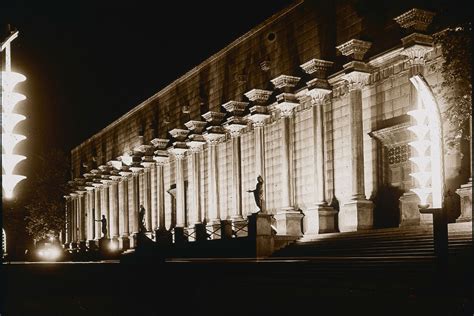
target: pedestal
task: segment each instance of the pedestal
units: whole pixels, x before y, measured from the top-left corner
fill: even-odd
[[[345,232],[354,231],[365,230],[373,228],[373,212],[374,206],[372,201],[366,200],[353,200],[343,205],[340,212],[338,216],[339,224],[339,228],[340,232]]]
[[[175,227],[174,230],[174,240],[175,244],[182,244],[186,242],[187,240],[187,238],[184,233],[184,228],[182,227]]]
[[[247,221],[242,218],[237,218],[239,219],[235,219],[232,221],[233,229],[234,234],[235,232],[235,237],[244,237],[248,235],[248,232]]]
[[[334,208],[326,206],[324,207],[320,207],[318,208],[319,218],[319,232],[320,234],[325,233],[330,233],[337,232],[337,228],[336,221],[337,212]]]
[[[221,224],[220,222],[212,221],[206,226],[207,230],[207,234],[210,235],[210,239],[219,239],[222,237],[218,236],[221,234]]]
[[[221,235],[221,239],[231,239],[232,237],[232,222],[229,220],[222,220],[221,223],[221,229],[220,233]]]
[[[279,235],[294,236],[302,236],[301,226],[303,215],[298,211],[287,209],[283,209],[278,213],[274,216],[276,220],[278,233]],[[256,214],[259,215],[261,214]]]
[[[108,249],[110,241],[110,240],[106,238],[103,238],[99,239],[99,250],[102,252],[106,252],[110,249]]]
[[[462,185],[461,186],[460,188],[456,190],[456,192],[460,197],[460,202],[461,212],[460,217],[455,221],[458,222],[465,222],[472,221],[472,181],[471,181],[466,184]]]
[[[407,192],[402,195],[399,199],[400,217],[400,227],[422,225],[432,225],[433,221],[433,217],[428,214],[424,214],[419,212],[419,207],[420,201],[417,195],[413,192]]]
[[[207,240],[207,236],[206,227],[204,224],[200,223],[196,224],[195,225],[195,231],[196,241],[203,241]]]
[[[128,237],[124,236],[123,236],[119,238],[119,248],[123,251],[128,250],[130,247],[130,241]]]
[[[98,241],[96,240],[88,240],[87,243],[87,248],[90,250],[88,251],[93,251],[98,250]]]
[[[171,244],[172,242],[172,236],[171,232],[170,232],[165,229],[159,229],[155,231],[155,241],[160,244]]]
[[[254,240],[255,244],[255,258],[264,258],[269,256],[272,254],[274,247],[274,240],[271,227],[271,215],[265,214],[255,213],[248,216],[248,227],[249,231],[248,234],[249,238]],[[298,215],[302,216],[301,214]]]

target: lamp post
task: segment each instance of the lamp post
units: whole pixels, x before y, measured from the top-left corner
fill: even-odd
[[[18,31],[14,31],[1,43],[0,52],[4,52],[5,60],[5,66],[1,73],[1,80],[2,130],[2,146],[3,150],[1,163],[3,171],[2,176],[2,208],[4,198],[9,199],[13,198],[14,189],[18,183],[26,178],[26,176],[14,174],[14,170],[17,164],[27,158],[22,155],[15,154],[14,151],[17,144],[27,138],[23,135],[15,133],[14,130],[18,123],[26,119],[24,115],[15,113],[15,107],[17,103],[26,99],[25,95],[13,91],[17,84],[26,80],[25,76],[19,73],[11,71],[11,42],[18,37]],[[2,258],[6,251],[5,242],[6,236],[2,226]]]

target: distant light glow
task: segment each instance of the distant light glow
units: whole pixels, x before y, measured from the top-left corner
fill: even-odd
[[[118,248],[118,243],[112,240],[109,243],[109,250],[112,251],[117,251],[119,247]]]

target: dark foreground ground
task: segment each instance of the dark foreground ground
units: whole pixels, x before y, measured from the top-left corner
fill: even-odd
[[[255,315],[472,315],[472,273],[449,273],[443,282],[442,275],[435,273],[425,265],[405,267],[396,263],[371,267],[371,262],[360,262],[344,263],[345,269],[337,268],[338,262],[306,261],[290,260],[257,262],[229,261],[218,262],[170,262],[163,264],[145,265],[109,263],[65,263],[3,264],[2,269],[2,284],[5,295],[2,304],[2,315]]]

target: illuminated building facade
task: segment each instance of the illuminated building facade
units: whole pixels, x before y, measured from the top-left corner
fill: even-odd
[[[198,224],[213,232],[225,221],[231,223],[235,232],[246,225],[246,216],[258,210],[253,195],[246,191],[254,189],[259,175],[264,179],[263,212],[273,215],[273,224],[279,236],[302,237],[325,233],[373,229],[377,209],[373,201],[381,187],[388,184],[406,192],[399,198],[399,226],[429,224],[430,219],[420,215],[418,206],[422,201],[438,207],[448,191],[453,192],[454,208],[449,211],[451,220],[472,220],[471,201],[470,150],[449,152],[443,149],[442,140],[448,128],[441,115],[448,106],[431,91],[443,78],[430,66],[441,62],[440,50],[434,47],[430,25],[436,13],[416,8],[392,8],[385,11],[387,19],[366,16],[350,1],[313,3],[298,1],[261,24],[166,87],[72,150],[72,192],[66,197],[67,231],[66,241],[68,245],[95,243],[102,237],[100,220],[103,214],[107,220],[107,236],[123,249],[135,246],[139,223],[140,204],[145,208],[144,224],[151,238],[158,239],[162,231],[183,231],[192,237]]]

